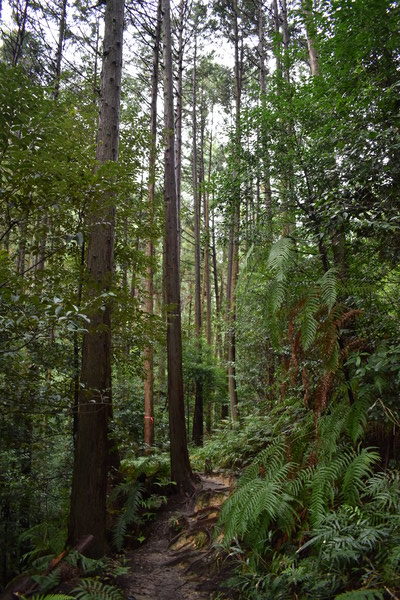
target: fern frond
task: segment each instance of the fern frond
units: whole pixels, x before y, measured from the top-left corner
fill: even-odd
[[[327,306],[329,311],[331,311],[336,302],[337,296],[337,272],[335,268],[332,268],[327,271],[324,274],[319,280],[321,299],[323,303]]]
[[[302,343],[304,350],[308,350],[311,346],[316,338],[318,327],[318,322],[314,316],[315,312],[314,307],[315,309],[314,303],[307,303],[301,316],[301,337]]]
[[[350,409],[347,403],[340,402],[332,406],[330,413],[320,417],[318,423],[318,433],[320,441],[319,455],[325,460],[329,460],[337,450],[339,440],[345,429],[349,416]]]
[[[365,430],[367,422],[367,411],[369,407],[369,401],[365,399],[358,400],[350,407],[347,419],[346,420],[346,429],[351,439],[354,443],[362,436]]]
[[[363,448],[353,459],[347,467],[343,479],[341,491],[344,501],[348,504],[355,504],[359,502],[360,491],[364,489],[365,485],[365,480],[372,474],[372,467],[380,458],[379,454],[369,448]]]
[[[242,537],[257,528],[260,518],[266,527],[271,521],[276,519],[288,529],[293,526],[295,513],[290,504],[294,499],[284,491],[284,485],[293,466],[288,462],[278,467],[265,472],[265,479],[260,477],[254,478],[239,486],[237,490],[223,505],[220,516],[220,523],[223,527],[225,543],[229,543],[235,537]]]
[[[49,591],[58,586],[61,580],[61,572],[59,567],[47,574],[43,575],[35,575],[31,577],[39,586],[40,592],[45,593]]]
[[[320,464],[316,466],[313,476],[310,482],[311,493],[310,504],[310,517],[311,523],[315,526],[319,525],[333,503],[335,496],[335,492],[337,481],[347,465],[351,461],[352,456],[342,453],[325,464]]]
[[[284,300],[286,293],[286,287],[285,282],[276,279],[272,279],[268,285],[268,304],[270,312],[274,315],[280,308]]]
[[[73,590],[74,596],[78,600],[123,600],[124,597],[122,591],[113,586],[104,584],[96,579],[82,579],[80,586]]]
[[[124,488],[127,493],[127,499],[115,526],[113,532],[113,543],[117,550],[121,550],[128,526],[136,520],[138,516],[138,511],[141,506],[143,501],[142,494],[144,488],[142,484],[137,481]]]
[[[292,239],[287,237],[282,237],[273,244],[270,251],[267,264],[269,268],[270,268],[278,273],[282,274],[287,266],[293,250],[294,244]]]

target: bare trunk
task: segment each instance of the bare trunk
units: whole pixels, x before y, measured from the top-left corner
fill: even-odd
[[[151,140],[149,162],[148,200],[149,222],[151,227],[154,220],[155,187],[156,165],[157,118],[157,105],[158,83],[159,61],[160,37],[161,33],[161,4],[159,1],[157,13],[157,22],[153,53],[153,64],[151,92],[151,121],[150,130]],[[145,374],[144,387],[144,443],[150,448],[154,443],[154,354],[153,347],[150,345],[144,349],[144,370]],[[145,286],[146,291],[145,308],[146,313],[150,316],[154,314],[154,287],[153,274],[154,244],[152,239],[149,239],[146,244],[146,255],[149,261]]]
[[[197,360],[201,362],[201,355],[202,351],[201,344],[202,323],[201,300],[201,244],[200,237],[201,215],[201,204],[198,175],[197,123],[197,74],[196,70],[197,64],[197,34],[195,30],[192,89],[192,119],[193,127],[192,134],[193,138],[192,155],[192,179],[194,202],[194,234],[195,238],[194,251],[195,275],[195,330],[197,345]],[[195,384],[195,401],[193,423],[193,442],[198,446],[202,445],[203,441],[203,388],[201,379],[197,378]]]
[[[111,413],[111,305],[106,301],[105,306],[97,308],[90,316],[91,321],[88,332],[84,333],[78,415],[77,439],[75,451],[68,537],[72,545],[83,535],[94,534],[94,541],[87,552],[96,558],[105,554],[106,548],[106,502],[107,482],[111,456],[108,435],[108,430]],[[101,102],[97,143],[96,158],[99,164],[118,160],[119,130],[119,112],[121,89],[123,24],[124,18],[124,0],[107,0],[106,7]],[[89,215],[89,240],[87,256],[88,295],[94,298],[100,293],[107,293],[111,286],[113,273],[114,229],[114,209],[110,195],[106,193]]]
[[[62,0],[61,7],[61,12],[59,24],[59,34],[56,53],[55,67],[54,88],[54,98],[57,98],[59,94],[60,84],[61,68],[63,53],[64,40],[65,38],[66,22],[67,0]]]
[[[180,219],[181,197],[182,156],[182,122],[183,100],[183,70],[184,48],[184,41],[183,36],[187,7],[187,0],[181,0],[179,8],[178,35],[177,64],[176,108],[175,111],[175,121],[176,125],[175,134],[175,170],[177,194],[178,218],[178,248],[180,257],[181,241],[181,228]]]
[[[238,415],[238,400],[236,384],[236,368],[235,364],[236,354],[236,336],[235,332],[236,324],[236,287],[238,271],[239,234],[241,194],[240,169],[241,137],[240,112],[241,104],[243,57],[243,47],[240,43],[238,21],[238,13],[237,0],[232,0],[232,5],[234,16],[233,20],[235,71],[235,146],[234,150],[236,163],[233,178],[233,186],[232,209],[229,242],[227,292],[226,304],[227,308],[227,354],[228,370],[227,368],[231,419],[236,422]]]
[[[167,347],[169,422],[170,440],[171,474],[172,478],[177,484],[178,492],[193,492],[193,476],[190,465],[188,453],[185,423],[182,360],[179,263],[178,234],[177,193],[175,173],[175,156],[173,93],[173,79],[171,41],[170,8],[170,0],[162,0],[164,60],[164,108],[165,130],[165,164],[164,187],[165,215],[166,228],[165,243],[165,297],[167,308]]]
[[[319,71],[319,65],[318,54],[315,46],[316,30],[315,25],[313,19],[312,0],[303,0],[302,6],[303,10],[305,25],[309,58],[310,70],[312,76],[318,75]]]
[[[30,0],[25,0],[24,6],[21,11],[18,4],[18,8],[17,6],[15,17],[18,29],[17,28],[17,32],[15,44],[13,50],[12,62],[12,66],[17,66],[21,58],[22,54],[26,31],[26,27],[28,15],[28,9],[30,5]]]

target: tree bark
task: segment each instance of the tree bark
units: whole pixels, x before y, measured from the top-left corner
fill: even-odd
[[[316,49],[315,44],[316,31],[313,19],[312,0],[303,0],[302,5],[303,10],[306,34],[310,68],[311,74],[313,76],[318,75],[319,71],[319,65],[318,54]]]
[[[188,454],[185,423],[182,360],[182,343],[180,301],[180,288],[178,234],[177,193],[175,173],[175,156],[173,93],[173,79],[171,41],[170,6],[170,0],[162,0],[163,23],[164,71],[165,164],[164,185],[165,221],[166,225],[165,244],[165,271],[164,275],[165,289],[165,297],[167,308],[167,343],[168,389],[171,477],[176,482],[178,491],[191,493],[194,488],[193,477]]]
[[[197,33],[195,28],[194,35],[194,50],[193,67],[192,90],[192,134],[193,138],[192,153],[192,180],[194,203],[194,234],[195,238],[194,251],[195,277],[195,330],[197,350],[197,361],[200,362],[202,350],[201,344],[202,324],[201,297],[201,243],[200,239],[201,217],[201,204],[198,174],[197,122]],[[203,389],[202,382],[197,376],[195,384],[195,401],[193,423],[193,441],[195,445],[201,446],[203,442]]]
[[[155,185],[157,148],[156,150],[157,134],[157,105],[158,83],[160,39],[161,33],[161,4],[159,1],[157,12],[157,21],[154,41],[153,56],[153,64],[151,90],[151,104],[150,113],[151,117],[150,132],[151,139],[150,144],[149,167],[148,196],[148,209],[150,226],[152,227],[154,219]],[[150,448],[154,443],[154,354],[153,347],[150,345],[144,349],[144,370],[145,374],[144,387],[144,444]],[[145,286],[146,291],[145,308],[146,313],[150,316],[154,314],[154,280],[153,276],[154,246],[153,240],[149,239],[146,244],[146,255],[149,261]]]
[[[111,413],[111,307],[108,301],[93,311],[88,331],[84,333],[78,415],[77,438],[74,461],[68,537],[70,545],[83,536],[93,534],[94,540],[88,551],[90,556],[99,557],[106,552],[106,494],[111,452],[109,447],[108,430]],[[123,25],[124,17],[124,0],[106,0],[102,85],[96,157],[100,165],[109,161],[117,161],[119,140],[119,113],[121,89]],[[114,229],[114,213],[113,198],[107,193],[98,202],[89,215],[89,239],[87,257],[88,295],[94,298],[110,289],[113,275]]]
[[[59,24],[59,34],[56,53],[55,67],[54,86],[54,98],[57,98],[59,94],[60,84],[61,68],[63,53],[63,49],[65,36],[66,24],[67,0],[62,0],[61,5],[61,12]]]
[[[234,45],[234,54],[235,62],[234,66],[235,78],[235,112],[234,155],[235,165],[233,179],[233,193],[231,211],[231,220],[229,236],[227,291],[226,303],[227,307],[227,358],[228,366],[227,370],[230,405],[230,412],[232,421],[236,421],[238,417],[238,398],[236,384],[236,336],[235,332],[236,324],[236,288],[239,266],[239,238],[241,194],[240,187],[240,169],[241,135],[240,115],[242,86],[243,54],[240,44],[237,0],[232,0]]]

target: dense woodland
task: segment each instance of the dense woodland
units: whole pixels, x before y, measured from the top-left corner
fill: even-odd
[[[198,483],[196,472],[223,472],[235,475],[235,489],[221,509],[214,542],[234,563],[233,585],[240,598],[251,600],[387,599],[400,597],[400,329],[400,6],[393,0],[179,0],[126,2],[122,0],[13,0],[2,9],[0,56],[0,588],[20,572],[44,573],[48,560],[89,533],[95,537],[81,560],[97,560],[141,539],[141,528],[170,493],[191,494]],[[108,596],[87,591],[75,597],[96,600]],[[43,595],[58,583],[42,577]]]

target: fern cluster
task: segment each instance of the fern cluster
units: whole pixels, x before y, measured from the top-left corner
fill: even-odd
[[[241,574],[236,582],[243,590],[243,598],[294,598],[294,591],[302,598],[312,600],[338,597],[342,599],[383,598],[383,588],[400,585],[400,578],[397,574],[400,561],[400,476],[397,472],[375,473],[380,457],[374,449],[361,446],[360,440],[366,418],[366,403],[360,401],[351,406],[344,402],[339,403],[321,417],[316,430],[308,415],[295,424],[290,424],[285,413],[271,429],[273,440],[260,452],[238,480],[236,489],[222,508],[219,525],[225,547],[238,547],[248,556],[247,564],[254,572]],[[260,575],[265,564],[269,565],[267,574]]]
[[[122,468],[125,473],[125,479],[122,483],[115,487],[110,497],[110,503],[116,505],[122,501],[122,506],[118,510],[112,534],[113,545],[117,550],[121,550],[130,527],[138,533],[138,528],[147,519],[153,517],[152,509],[157,508],[165,501],[165,497],[159,493],[160,488],[170,485],[169,468],[169,458],[165,455],[161,454],[147,457],[139,457],[122,461]],[[158,490],[154,493],[153,488]]]

